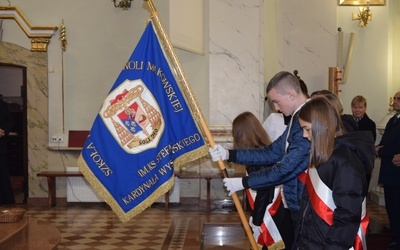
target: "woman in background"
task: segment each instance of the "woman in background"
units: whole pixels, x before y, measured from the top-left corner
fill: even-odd
[[[370,119],[366,113],[367,105],[367,101],[364,96],[359,95],[354,97],[351,103],[352,113],[353,117],[357,124],[357,130],[360,131],[370,131],[373,138],[375,144],[376,138],[376,125],[374,121]],[[368,184],[369,184],[371,177],[372,173],[367,176]]]
[[[352,115],[347,114],[343,114],[343,108],[342,103],[337,95],[328,90],[319,90],[321,91],[316,91],[312,93],[311,98],[319,97],[322,96],[326,98],[333,106],[339,113],[341,117],[341,121],[347,133],[348,132],[353,132],[358,130],[357,122],[356,121]]]
[[[360,131],[371,131],[374,141],[375,143],[376,137],[376,126],[375,122],[370,119],[366,113],[367,106],[367,102],[364,96],[359,95],[354,97],[351,103],[352,112],[353,116],[357,123],[358,129]]]
[[[366,131],[362,131],[346,134],[342,124],[338,110],[324,97],[314,97],[299,110],[299,121],[303,131],[303,136],[311,142],[310,157],[310,166],[308,170],[307,180],[302,205],[302,215],[296,231],[296,238],[293,249],[349,249],[354,246],[365,246],[365,236],[368,219],[365,215],[365,200],[367,193],[367,174],[372,171],[374,160],[374,143],[371,136],[365,136]]]

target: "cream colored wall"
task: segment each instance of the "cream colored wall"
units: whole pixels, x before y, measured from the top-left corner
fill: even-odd
[[[265,90],[269,81],[275,73],[279,71],[278,56],[279,56],[278,49],[277,38],[276,40],[277,32],[277,11],[278,9],[276,1],[264,1],[264,16],[265,20],[264,25],[264,76]],[[267,101],[264,105],[265,108],[263,120],[264,118],[264,121],[269,114],[274,111]]]
[[[347,83],[339,86],[341,91],[339,95],[343,103],[345,113],[351,113],[350,102],[355,95],[362,95],[366,97],[368,102],[367,114],[378,124],[387,112],[389,100],[393,93],[400,89],[400,71],[398,70],[400,61],[399,32],[394,32],[400,28],[400,9],[398,1],[392,0],[386,0],[386,6],[370,6],[374,17],[367,27],[358,27],[358,21],[352,21],[352,12],[358,13],[358,6],[339,6],[335,3],[330,2],[329,8],[336,8],[336,20],[327,20],[330,15],[320,17],[321,12],[326,11],[326,3],[320,4],[311,0],[299,2],[292,0],[274,0],[265,2],[265,52],[265,84],[279,70],[292,71],[299,68],[300,75],[307,84],[310,93],[316,90],[328,88],[328,68],[337,66],[337,28],[341,27],[344,34],[344,60],[346,56],[350,33],[354,31],[356,38],[354,44],[348,79]],[[321,65],[313,65],[310,59],[313,55],[308,55],[299,50],[295,50],[291,53],[286,53],[287,46],[278,40],[280,36],[290,33],[297,32],[297,38],[288,42],[295,43],[299,40],[304,43],[305,47],[314,53],[317,47],[322,43],[322,39],[317,39],[317,43],[313,44],[315,37],[306,38],[315,31],[307,30],[303,20],[312,20],[325,29],[331,36],[331,43],[325,45],[325,50],[332,51],[331,65],[326,64],[321,68],[317,68]],[[289,27],[282,25],[279,13],[285,13],[284,17],[291,20]],[[305,12],[300,11],[299,4],[301,4],[302,10],[309,10]],[[325,53],[320,51],[318,57]],[[334,21],[335,27],[330,26]],[[379,135],[377,141],[381,140]]]
[[[400,63],[400,32],[398,32],[400,29],[400,2],[398,1],[391,0],[390,5],[389,11],[389,15],[391,20],[389,27],[391,36],[389,38],[389,51],[389,56],[391,53],[393,57],[392,59],[392,63],[390,66],[389,75],[393,76],[392,77],[393,87],[393,91],[400,91],[400,69],[399,71]]]
[[[348,79],[348,83],[341,85],[342,92],[339,95],[343,102],[346,114],[351,112],[350,105],[352,98],[356,95],[362,95],[366,98],[368,103],[367,112],[371,119],[378,124],[387,112],[389,99],[399,87],[399,78],[394,69],[399,67],[398,62],[400,56],[398,47],[393,39],[398,36],[394,31],[397,24],[393,21],[400,13],[397,4],[392,0],[388,0],[386,6],[372,6],[371,10],[374,18],[369,22],[367,27],[357,27],[357,21],[351,21],[352,12],[358,13],[358,8],[351,6],[338,6],[337,26],[342,28],[346,35],[353,31],[357,37],[354,44],[353,55]],[[381,140],[379,135],[377,141]]]
[[[11,5],[19,7],[29,21],[35,26],[60,26],[63,20],[66,28],[67,46],[67,51],[62,54],[60,49],[59,32],[52,38],[48,49],[49,61],[49,118],[49,138],[53,135],[64,134],[65,145],[67,145],[68,130],[89,130],[104,98],[113,84],[144,30],[145,24],[149,17],[145,1],[132,1],[132,8],[126,11],[114,7],[111,1],[86,0],[54,1],[39,0],[33,1],[14,0]],[[194,54],[177,49],[178,56],[203,112],[208,118],[208,66],[206,62],[208,57]],[[26,37],[13,20],[3,20],[4,29],[3,40],[12,42],[30,49],[30,40]],[[168,31],[168,1],[154,0],[155,5],[165,26]],[[64,92],[64,111],[62,107],[62,94]]]

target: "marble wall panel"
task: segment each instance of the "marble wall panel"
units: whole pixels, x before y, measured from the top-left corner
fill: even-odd
[[[231,1],[225,0],[223,1],[209,1],[209,61],[210,95],[210,124],[215,125],[222,125],[231,124],[232,120],[240,113],[244,111],[250,111],[260,118],[262,117],[264,92],[263,81],[263,63],[262,40],[260,35],[262,27],[262,22],[260,16],[263,1],[255,0],[246,1],[240,0]]]

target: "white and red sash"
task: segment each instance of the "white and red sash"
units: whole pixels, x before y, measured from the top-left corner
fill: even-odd
[[[333,225],[333,214],[336,207],[332,195],[332,191],[324,183],[320,178],[316,169],[317,168],[309,168],[307,176],[306,184],[310,199],[311,204],[313,208],[316,212],[325,222],[331,226]],[[362,206],[361,222],[357,234],[353,247],[349,249],[362,250],[367,250],[365,236],[368,224],[369,224],[369,217],[366,211],[366,200],[365,197]]]
[[[266,245],[270,249],[284,249],[285,246],[279,231],[272,217],[275,215],[281,203],[282,197],[281,199],[280,188],[281,187],[277,186],[274,191],[274,197],[272,202],[267,205],[266,211],[264,215],[262,224],[261,225],[261,233],[258,231],[254,231],[253,235],[257,243],[261,245],[261,246]],[[256,191],[251,189],[247,189],[246,191],[249,204],[252,209],[254,209],[254,203],[256,195]],[[249,219],[252,220],[252,218]]]

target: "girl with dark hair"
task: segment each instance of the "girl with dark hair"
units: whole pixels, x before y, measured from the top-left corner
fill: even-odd
[[[252,210],[249,223],[252,228],[256,242],[262,246],[262,249],[283,249],[286,243],[286,247],[291,246],[293,239],[291,224],[289,220],[283,231],[284,221],[284,216],[285,210],[279,198],[280,193],[279,187],[273,187],[254,191],[249,189],[246,190],[248,201]],[[270,144],[272,144],[265,130],[260,122],[254,114],[250,112],[243,112],[234,119],[232,126],[232,133],[234,144],[234,148],[261,148]],[[270,166],[265,166],[245,165],[247,173],[251,173]],[[289,232],[290,234],[286,233],[282,234],[279,232]],[[274,239],[271,235],[278,235]],[[270,208],[274,206],[273,213]],[[272,222],[274,225],[270,226]]]
[[[299,112],[299,120],[303,133],[303,137],[308,139],[311,143],[310,154],[310,164],[307,174],[306,186],[303,197],[301,217],[297,228],[294,249],[349,249],[353,247],[357,249],[366,249],[365,236],[368,220],[365,209],[365,200],[367,193],[367,174],[371,172],[374,164],[374,143],[371,136],[365,136],[365,130],[347,134],[343,128],[339,112],[325,97],[317,97],[312,99],[303,106]]]

